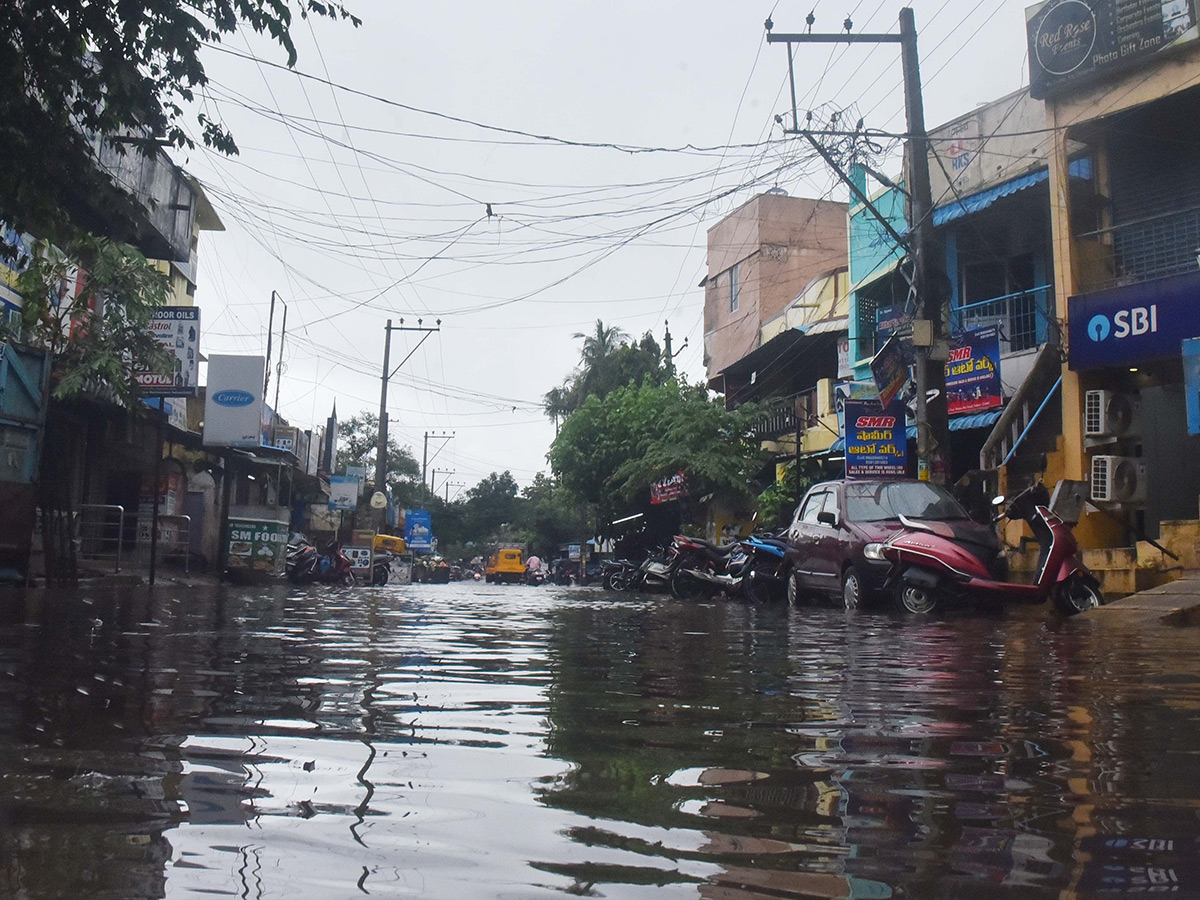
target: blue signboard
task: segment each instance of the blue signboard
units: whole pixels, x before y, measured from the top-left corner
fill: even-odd
[[[1178,357],[1183,339],[1200,336],[1200,272],[1181,275],[1070,298],[1068,302],[1069,365],[1072,370],[1081,371],[1109,366],[1127,366],[1159,358]]]
[[[1000,375],[1000,354],[999,329],[995,326],[965,331],[950,350],[949,358],[945,366],[945,387],[949,413],[953,414],[982,411],[1003,405]]]
[[[405,519],[405,538],[407,549],[416,552],[428,552],[433,550],[433,538],[431,516],[427,510],[406,510]]]
[[[875,400],[847,400],[845,402],[845,432],[846,476],[850,478],[861,477],[902,476],[907,473],[907,441],[904,403],[897,400],[884,410]]]
[[[1183,370],[1184,368],[1187,431],[1191,435],[1200,435],[1200,338],[1192,338],[1182,341]]]

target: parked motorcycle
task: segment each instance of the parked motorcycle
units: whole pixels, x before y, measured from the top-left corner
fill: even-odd
[[[735,590],[740,582],[735,582],[730,557],[739,554],[739,565],[742,561],[739,543],[721,546],[698,538],[676,535],[672,545],[674,556],[674,567],[669,580],[671,593],[678,599],[701,599],[722,590]]]
[[[895,603],[900,610],[918,614],[929,613],[946,601],[965,599],[999,602],[1043,602],[1052,598],[1056,607],[1065,615],[1073,615],[1104,603],[1097,579],[1079,559],[1077,545],[1071,527],[1049,509],[1049,492],[1039,483],[1017,494],[999,518],[1020,519],[1028,522],[1040,547],[1038,575],[1032,585],[995,580],[981,560],[953,541],[947,525],[936,521],[920,521],[900,516],[904,528],[881,544],[868,545],[863,553],[869,558],[889,560],[893,565],[887,582],[893,587]],[[1003,496],[993,501],[997,508],[1003,505]]]
[[[637,571],[639,564],[631,560],[625,559],[607,560],[601,562],[601,582],[604,589],[608,591],[620,591],[625,589],[627,584]]]
[[[621,587],[627,591],[665,592],[670,590],[672,578],[681,560],[674,544],[669,547],[658,548],[657,552],[652,552],[637,566],[626,570],[624,579]]]
[[[289,580],[296,584],[305,584],[315,582],[353,586],[357,584],[357,579],[353,572],[350,560],[342,551],[340,542],[334,540],[328,544],[324,553],[319,553],[316,547],[305,538],[298,537],[288,544],[286,559],[286,574]]]
[[[784,599],[786,582],[790,566],[787,556],[789,547],[785,540],[776,535],[766,534],[755,534],[740,542],[740,546],[746,558],[741,573],[741,590],[746,599],[755,602],[768,602]]]

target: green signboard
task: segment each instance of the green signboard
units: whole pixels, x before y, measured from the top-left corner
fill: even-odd
[[[289,531],[288,523],[281,521],[241,518],[231,519],[228,523],[226,538],[228,545],[228,568],[239,573],[257,573],[263,575],[283,575],[286,549]]]

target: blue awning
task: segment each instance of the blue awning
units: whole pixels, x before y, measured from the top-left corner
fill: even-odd
[[[1031,187],[1048,180],[1048,169],[1042,169],[1028,173],[988,189],[937,207],[933,210],[933,222],[935,227],[984,210],[1000,199]],[[1069,173],[1071,177],[1090,179],[1092,174],[1092,162],[1090,157],[1083,157],[1069,164]]]
[[[992,426],[1000,417],[1002,410],[996,409],[980,413],[956,416],[949,419],[949,430],[956,431]],[[809,454],[813,456],[820,456],[826,453],[836,453],[844,451],[845,447],[844,438],[838,438],[827,451]],[[917,437],[917,429],[915,425],[909,425],[906,429],[906,439],[915,441]]]

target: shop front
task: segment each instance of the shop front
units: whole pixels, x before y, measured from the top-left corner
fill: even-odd
[[[1083,396],[1081,426],[1092,505],[1127,524],[1133,535],[1157,538],[1162,521],[1195,519],[1200,510],[1200,424],[1188,422],[1188,398],[1200,395],[1200,379],[1187,377],[1184,355],[1185,342],[1200,335],[1200,271],[1070,297],[1068,302],[1069,368],[1079,376]]]

